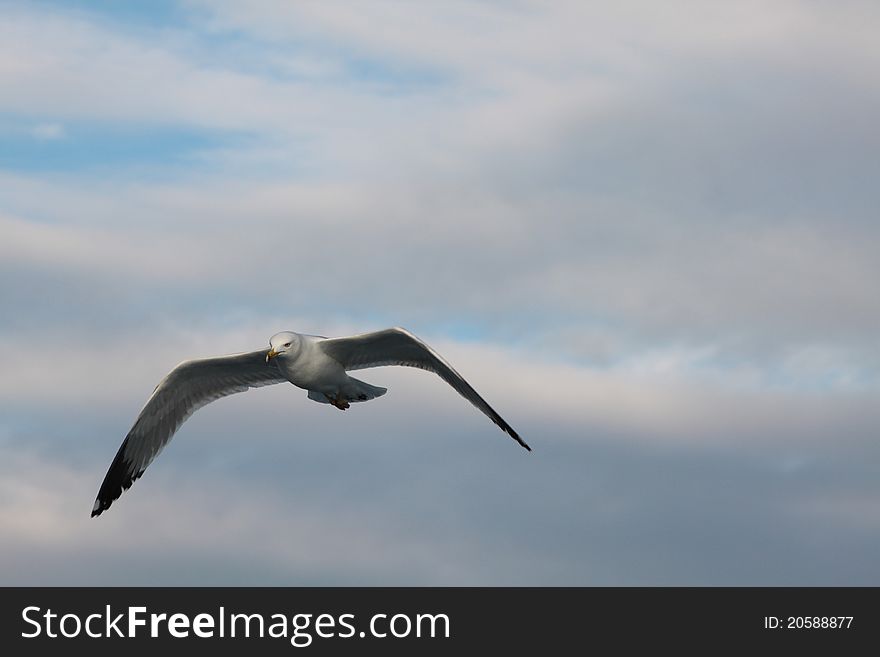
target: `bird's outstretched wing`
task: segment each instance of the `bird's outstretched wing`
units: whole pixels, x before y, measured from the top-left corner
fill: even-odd
[[[256,387],[287,381],[274,364],[266,362],[267,349],[259,351],[183,362],[171,371],[158,385],[144,406],[119,449],[104,479],[91,513],[93,517],[102,513],[135,481],[169,441],[177,430],[196,410],[217,399]]]
[[[318,343],[325,353],[335,359],[347,370],[352,370],[392,365],[420,368],[436,373],[528,451],[532,450],[520,437],[517,433],[467,382],[455,369],[430,347],[415,336],[404,329],[397,327],[389,329],[347,337],[326,339]]]

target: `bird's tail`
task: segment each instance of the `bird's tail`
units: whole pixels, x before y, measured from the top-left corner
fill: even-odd
[[[367,401],[383,395],[387,392],[387,388],[375,386],[349,376],[349,380],[340,392],[342,397],[349,402],[353,403]],[[330,403],[326,395],[322,392],[310,390],[308,393],[308,398],[319,403]]]
[[[349,377],[350,382],[344,391],[347,399],[351,402],[356,402],[367,401],[383,395],[387,392],[387,388],[375,386],[351,377]]]

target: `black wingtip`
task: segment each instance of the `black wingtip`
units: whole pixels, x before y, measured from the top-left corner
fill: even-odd
[[[122,490],[120,490],[116,497],[110,498],[103,497],[100,492],[96,499],[91,512],[91,517],[93,518],[98,516],[111,507],[112,503],[121,495]],[[104,492],[104,488],[102,486],[102,493]]]
[[[91,512],[91,517],[95,517],[111,507],[114,501],[141,476],[142,472],[133,472],[132,464],[124,456],[128,441],[127,437],[120,447],[104,479]]]
[[[112,504],[121,494],[123,489],[121,487],[115,497],[109,497],[105,496],[106,488],[107,487],[103,486],[96,499],[91,512],[91,517],[95,517],[101,515],[105,510],[109,509]]]
[[[528,451],[531,452],[532,450],[530,446],[518,435],[519,434],[507,425],[502,427],[515,441]]]

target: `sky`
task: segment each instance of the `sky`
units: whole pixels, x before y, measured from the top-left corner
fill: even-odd
[[[880,220],[880,50],[877,3],[850,1],[403,2],[167,1],[150,3],[19,1],[0,2],[0,565],[2,585],[880,585]],[[528,454],[433,374],[399,367],[361,371],[358,378],[390,389],[384,397],[341,413],[286,384],[219,400],[195,414],[137,483],[100,518],[88,517],[99,485],[126,432],[156,383],[181,360],[262,348],[280,330],[335,336],[404,325],[444,355],[534,449]]]

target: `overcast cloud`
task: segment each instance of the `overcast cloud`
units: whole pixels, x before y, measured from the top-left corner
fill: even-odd
[[[154,3],[0,2],[0,458],[0,584],[601,584],[880,584],[880,404],[880,225],[875,214],[880,200],[880,47],[873,32],[880,10],[869,2],[626,2],[248,3],[191,1]],[[157,381],[182,359],[259,348],[278,330],[340,335],[404,325],[441,351],[535,449],[527,454],[434,376],[418,371],[374,370],[362,374],[390,394],[342,414],[285,385],[227,398],[198,412],[134,487],[97,520],[87,517],[101,480],[132,420]]]

